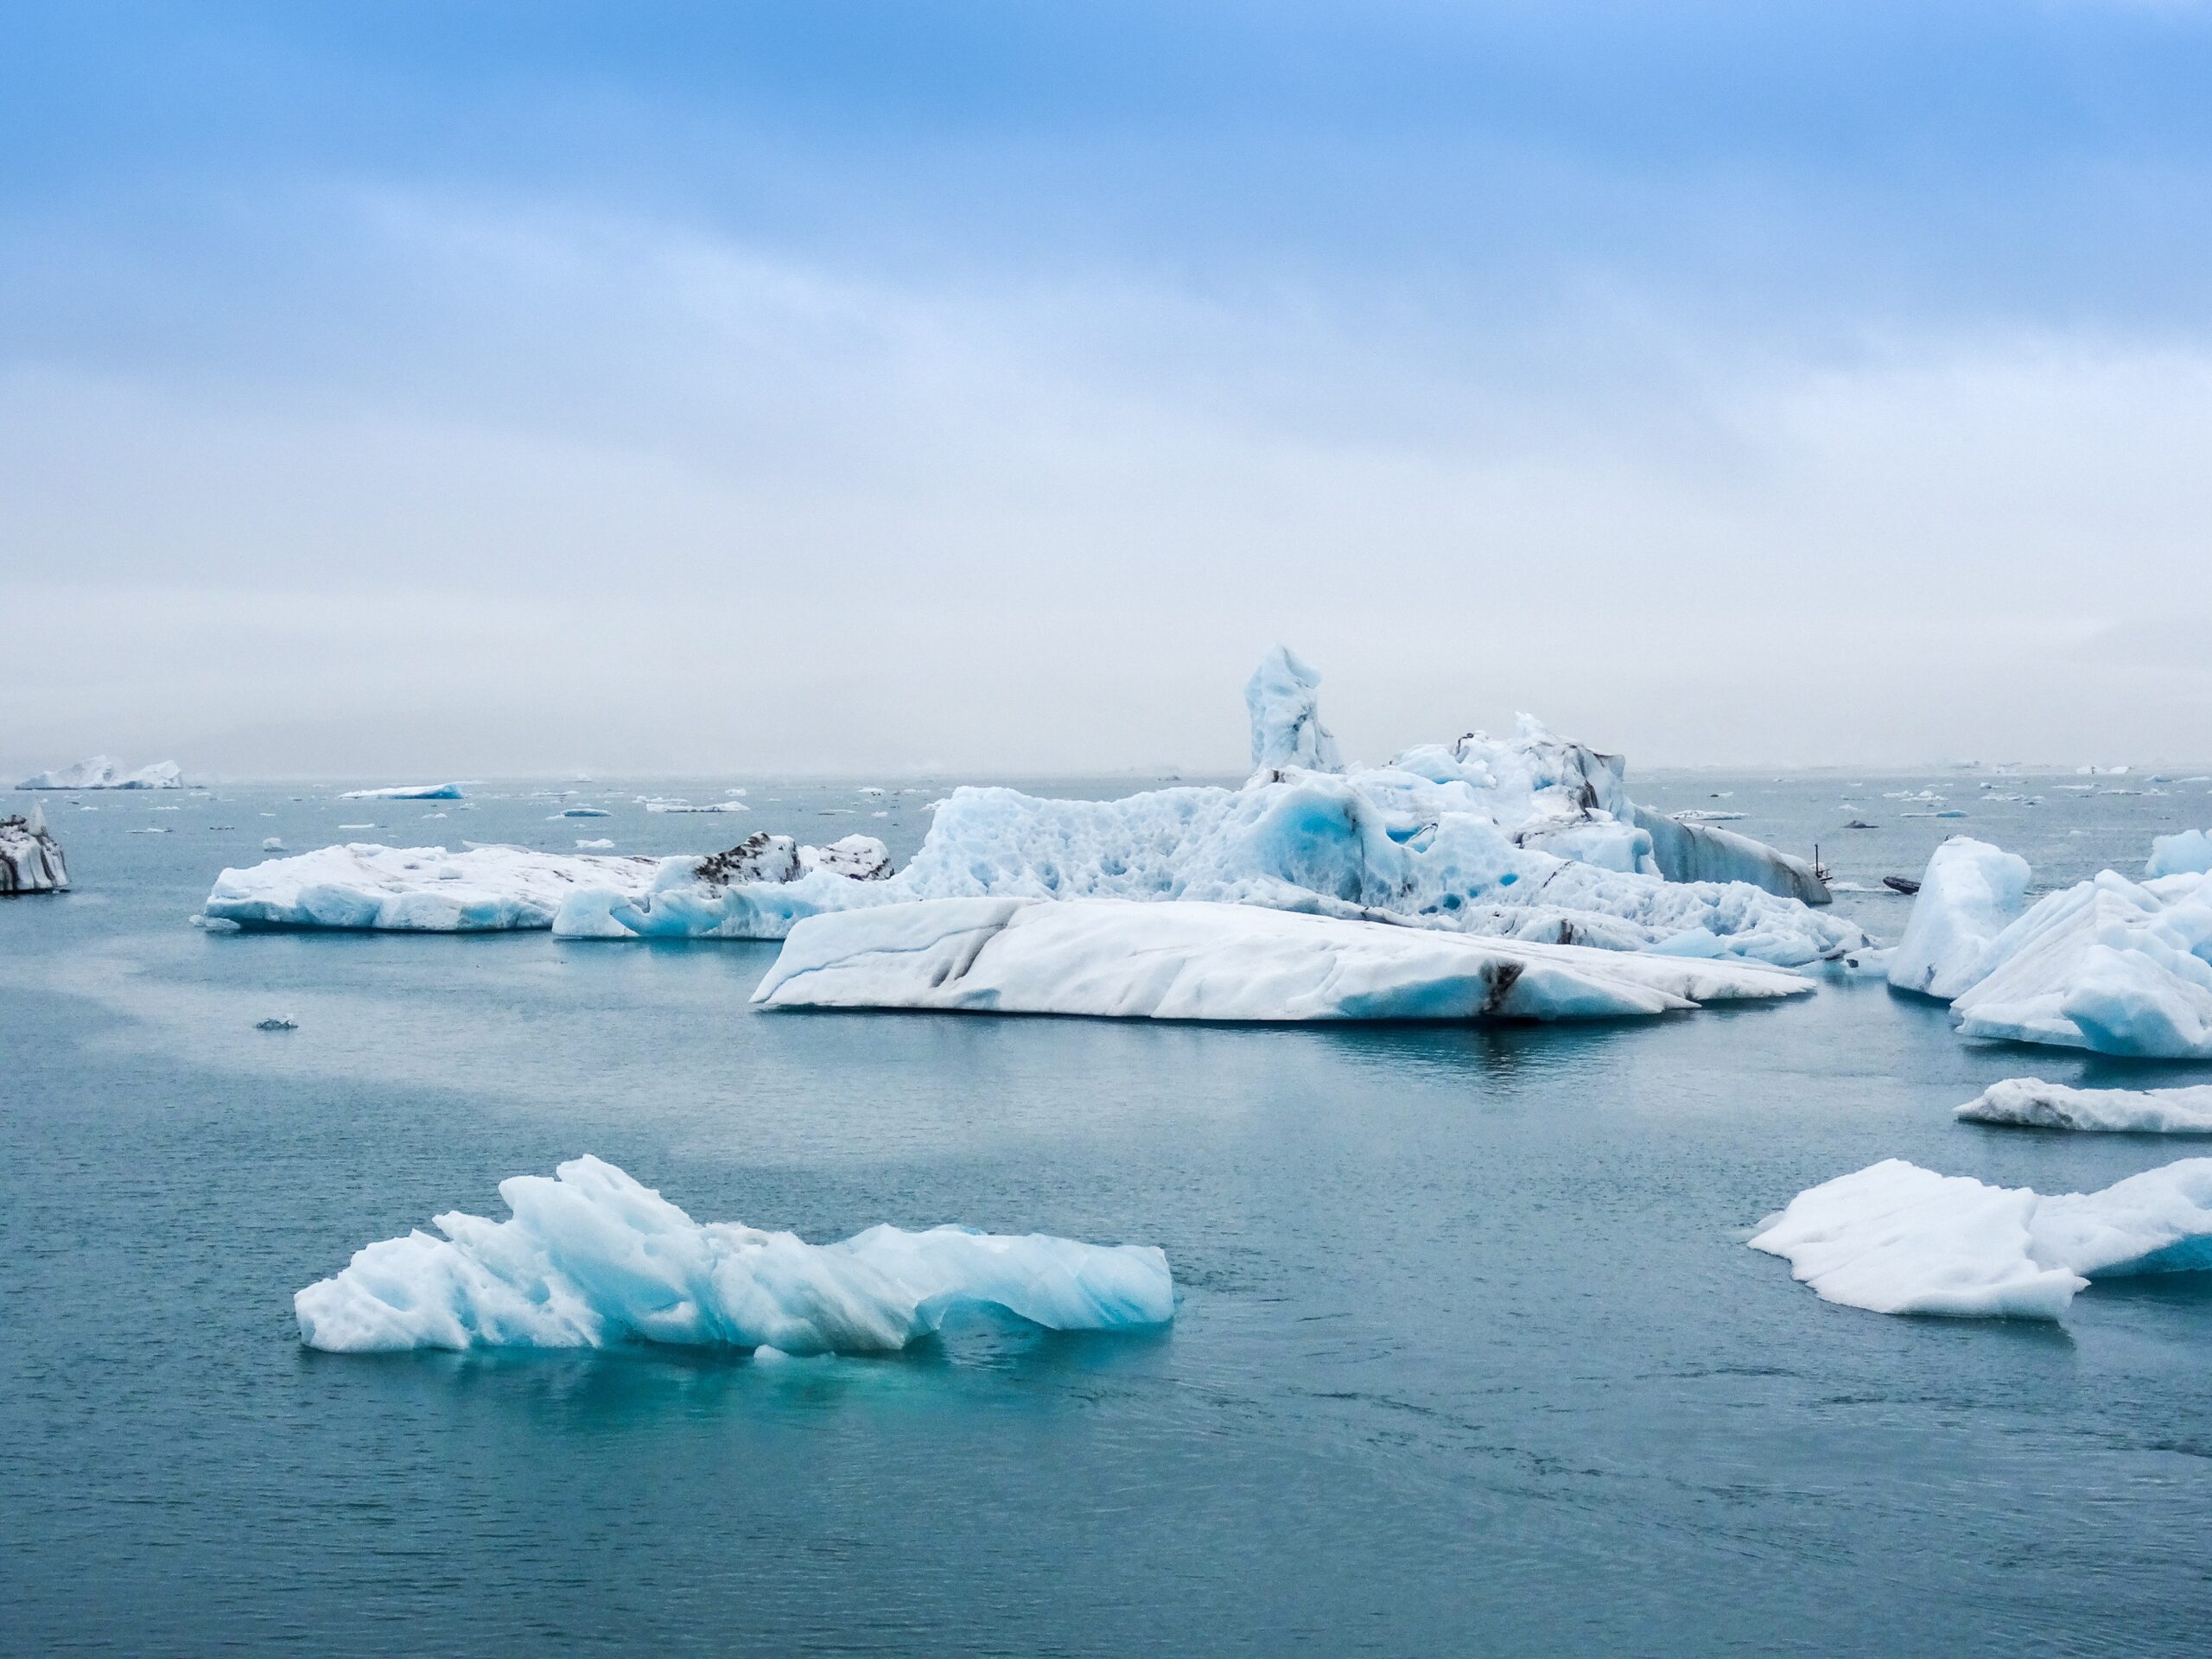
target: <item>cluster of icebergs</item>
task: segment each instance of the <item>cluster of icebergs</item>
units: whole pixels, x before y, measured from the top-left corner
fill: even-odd
[[[104,755],[92,757],[69,766],[39,772],[17,783],[17,789],[44,791],[131,790],[174,789],[183,787],[181,769],[175,762],[161,761],[126,773],[114,760]]]
[[[2212,849],[2200,831],[2159,839],[2142,882],[2109,870],[2027,904],[2028,864],[1983,842],[1956,836],[1938,849],[1928,866],[1905,931],[1891,959],[1889,979],[1897,988],[1949,1001],[1962,1035],[2083,1048],[2108,1054],[2163,1058],[2212,1058]]]
[[[796,1006],[837,987],[845,1007],[865,980],[875,1006],[953,1006],[1227,1019],[1400,1017],[1423,1006],[1535,1014],[1652,1011],[1717,997],[1783,995],[1801,985],[1746,966],[1797,967],[1842,957],[1868,943],[1855,925],[1812,907],[1828,895],[1811,867],[1738,835],[1651,813],[1628,798],[1621,761],[1554,737],[1525,715],[1510,739],[1476,734],[1406,751],[1384,767],[1347,766],[1319,715],[1313,669],[1281,647],[1266,657],[1246,688],[1254,774],[1241,788],[1174,787],[1108,801],[1043,799],[1004,788],[962,788],[936,805],[930,832],[911,862],[894,874],[881,842],[855,836],[819,849],[764,831],[722,854],[650,861],[489,849],[462,854],[353,845],[223,872],[206,905],[207,920],[245,925],[435,928],[545,927],[568,938],[785,938],[814,970],[781,976],[766,1006]],[[944,900],[995,900],[991,963],[1024,961],[1027,976],[927,987],[929,1001],[874,969],[823,971],[823,952],[881,958],[885,939],[942,926]],[[1220,988],[1241,976],[1255,988],[1228,998]],[[834,918],[840,926],[795,937],[802,925]]]
[[[457,1212],[436,1217],[443,1238],[420,1230],[363,1248],[343,1270],[297,1293],[294,1304],[302,1340],[319,1350],[356,1352],[419,1349],[598,1348],[628,1343],[752,1348],[762,1356],[896,1351],[935,1332],[960,1307],[995,1307],[1052,1331],[1128,1330],[1164,1325],[1174,1317],[1173,1281],[1164,1252],[1149,1246],[1100,1246],[1046,1235],[995,1236],[949,1226],[913,1232],[881,1225],[828,1246],[736,1224],[702,1224],[614,1166],[588,1156],[560,1165],[555,1177],[512,1177],[499,1188],[512,1215],[502,1223]]]
[[[48,827],[41,811],[35,804],[28,814],[0,817],[0,896],[66,891],[70,885],[63,851]]]

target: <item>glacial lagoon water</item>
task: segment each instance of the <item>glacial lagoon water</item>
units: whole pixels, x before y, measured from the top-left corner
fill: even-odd
[[[338,803],[327,785],[46,799],[79,890],[1,905],[0,1649],[8,1653],[1967,1654],[2201,1654],[2212,1609],[2212,1274],[2093,1287],[2063,1326],[1888,1319],[1824,1305],[1741,1241],[1800,1188],[1887,1155],[2046,1192],[2088,1189],[2207,1147],[2201,1141],[2017,1132],[1956,1124],[1949,1109],[2008,1074],[2088,1083],[2212,1082],[2212,1071],[1961,1043],[1941,1009],[1860,981],[1787,1005],[1599,1028],[1210,1028],[950,1016],[755,1015],[745,1001],[775,946],[558,944],[547,937],[208,936],[184,925],[219,867],[341,839],[700,850],[759,826],[916,843],[934,787],[875,800],[847,784],[751,784],[749,817],[648,817],[633,793],[720,794],[719,780],[575,786],[611,817],[549,822],[560,803],[488,785],[469,803]],[[692,1211],[833,1239],[880,1220],[1161,1244],[1184,1296],[1176,1325],[1156,1337],[1050,1337],[976,1321],[908,1356],[761,1365],[734,1353],[321,1356],[299,1345],[289,1297],[365,1244],[454,1208],[499,1215],[496,1182],[590,1150]],[[2141,861],[2153,834],[2212,822],[2205,784],[2111,796],[2051,777],[2000,783],[2044,804],[1986,802],[1974,776],[1634,774],[1640,799],[1748,815],[1738,825],[1872,888],[1961,829],[2027,855],[2042,887]],[[1893,938],[1907,901],[1847,890],[1841,906]],[[1883,795],[1925,786],[1971,816],[1936,821]],[[1141,785],[1126,778],[1049,786],[1103,795]]]

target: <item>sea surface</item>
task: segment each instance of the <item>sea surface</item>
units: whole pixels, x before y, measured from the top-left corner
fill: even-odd
[[[746,1001],[774,944],[556,943],[548,936],[207,935],[186,925],[219,868],[340,840],[707,851],[757,827],[918,844],[939,785],[747,781],[749,816],[648,816],[638,793],[717,798],[734,779],[480,785],[467,803],[339,802],[330,784],[44,798],[78,884],[67,897],[0,902],[0,1642],[10,1654],[2203,1655],[2212,1644],[2212,1274],[2093,1286],[2063,1325],[1891,1319],[1823,1304],[1743,1240],[1799,1189],[1888,1156],[2045,1192],[2093,1188],[2212,1144],[1962,1126],[1950,1109],[2006,1075],[2100,1084],[2212,1081],[2212,1067],[2134,1065],[1959,1040],[1942,1008],[1859,980],[1789,1004],[1591,1027],[1219,1028],[978,1015],[753,1014]],[[981,1325],[905,1357],[769,1365],[737,1353],[324,1356],[300,1346],[290,1297],[363,1246],[454,1208],[501,1215],[495,1184],[593,1151],[692,1212],[836,1239],[875,1222],[946,1223],[1164,1246],[1183,1300],[1165,1335],[1053,1337]],[[2142,862],[2152,834],[2212,822],[2203,779],[1825,773],[1632,776],[1639,799],[1711,812],[1834,869],[1840,908],[1893,940],[1908,904],[1878,887],[1961,830],[2027,855],[2043,887]],[[1140,786],[1128,778],[1024,785],[1096,796]]]

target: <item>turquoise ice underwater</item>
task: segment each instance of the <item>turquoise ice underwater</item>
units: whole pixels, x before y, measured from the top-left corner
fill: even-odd
[[[2089,1192],[2190,1152],[2183,1141],[1977,1128],[1951,1114],[2000,1077],[2171,1088],[2208,1071],[1961,1041],[1945,1009],[1866,981],[1824,982],[1816,995],[1630,1026],[1268,1029],[744,1011],[776,946],[728,941],[592,948],[546,936],[209,935],[183,926],[220,867],[341,840],[374,816],[394,842],[455,838],[413,806],[276,788],[54,807],[78,891],[0,913],[10,1052],[4,1116],[8,1446],[0,1480],[11,1650],[211,1649],[761,1651],[2196,1652],[2204,1622],[2211,1305],[2199,1274],[2097,1284],[2055,1325],[1889,1319],[1822,1302],[1744,1240],[1799,1191],[1888,1157],[2011,1188]],[[827,1243],[880,1221],[1160,1246],[1183,1297],[1170,1335],[1054,1335],[980,1314],[901,1357],[774,1364],[664,1348],[592,1354],[326,1356],[302,1348],[289,1300],[365,1245],[454,1210],[498,1217],[497,1184],[589,1151],[627,1169],[702,1221],[739,1220]],[[1961,828],[2030,860],[2038,888],[2141,864],[2154,837],[2202,826],[2202,785],[2153,798],[2045,791],[2041,806],[1971,799],[1968,822],[1905,821],[1883,796],[1957,780],[1675,777],[1643,782],[1662,807],[1744,810],[1746,833],[1824,855],[1842,884],[1919,871],[1941,836]],[[553,823],[542,799],[483,800],[471,836],[559,849],[588,834],[642,854],[697,849],[702,821],[613,806],[612,818]],[[753,786],[756,817],[880,832],[903,863],[938,791],[863,798],[853,785]],[[1907,900],[1846,891],[1836,911],[1894,940]],[[1837,831],[1847,791],[1883,830]],[[639,792],[712,797],[701,780],[664,779]],[[1123,795],[1124,779],[1052,792]]]

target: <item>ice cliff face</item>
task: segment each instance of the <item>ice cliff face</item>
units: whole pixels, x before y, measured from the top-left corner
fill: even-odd
[[[35,805],[29,814],[0,817],[0,896],[67,890],[69,883],[63,851],[47,827],[42,812]]]
[[[19,789],[55,791],[170,789],[181,787],[181,769],[173,762],[158,762],[128,773],[122,772],[118,763],[107,756],[94,756],[67,767],[39,772],[16,785]]]
[[[422,1231],[366,1246],[336,1275],[298,1292],[294,1301],[302,1340],[312,1348],[355,1352],[432,1348],[601,1348],[628,1343],[769,1348],[788,1354],[894,1351],[935,1331],[962,1305],[993,1306],[1051,1330],[1122,1330],[1161,1325],[1174,1317],[1173,1286],[1166,1258],[1156,1247],[1094,1245],[1046,1235],[995,1236],[949,1226],[913,1232],[881,1225],[828,1246],[736,1224],[702,1224],[613,1166],[588,1156],[559,1166],[555,1177],[513,1177],[499,1185],[512,1217],[501,1223],[456,1212],[436,1217],[443,1239]]]

